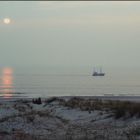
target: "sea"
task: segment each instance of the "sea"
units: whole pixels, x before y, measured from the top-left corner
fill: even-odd
[[[0,98],[34,98],[39,97],[44,98],[52,96],[139,96],[140,94],[140,69],[126,68],[107,68],[103,69],[103,72],[105,72],[105,76],[95,76],[97,77],[92,76],[93,71],[93,67],[64,67],[66,68],[60,67],[33,67],[29,66],[31,67],[21,67],[17,68],[13,67],[1,67],[0,70]]]

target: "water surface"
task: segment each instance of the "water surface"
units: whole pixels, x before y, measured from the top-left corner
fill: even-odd
[[[91,96],[112,95],[140,95],[140,75],[139,73],[127,72],[123,71],[122,73],[115,71],[108,71],[104,77],[94,77],[92,76],[92,72],[89,72],[89,70],[81,71],[76,69],[76,71],[70,71],[60,72],[52,71],[49,69],[45,69],[44,71],[31,69],[26,71],[22,69],[18,70],[17,70],[13,68],[2,68],[1,70],[0,85],[0,92],[1,97],[9,98],[12,97],[37,97],[58,96]]]

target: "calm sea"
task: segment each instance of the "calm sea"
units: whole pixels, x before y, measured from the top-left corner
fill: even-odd
[[[92,74],[92,68],[79,69],[75,68],[64,68],[66,69],[60,68],[26,68],[22,68],[14,69],[16,68],[4,67],[6,68],[1,68],[0,85],[0,96],[5,98],[16,97],[36,97],[59,96],[86,96],[90,95],[93,96],[98,95],[96,96],[105,95],[140,95],[140,71],[131,69],[132,70],[113,70],[107,69],[105,70],[106,74],[104,77],[93,77]]]

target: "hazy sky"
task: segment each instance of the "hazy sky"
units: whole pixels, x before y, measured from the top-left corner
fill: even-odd
[[[32,65],[41,66],[41,65],[48,66],[91,66],[100,65],[104,67],[109,66],[140,66],[139,59],[140,61],[140,2],[126,2],[128,1],[120,2],[109,2],[105,1],[105,2],[100,1],[100,2],[95,1],[89,2],[82,1],[76,2],[71,1],[61,2],[63,1],[53,2],[46,1],[38,2],[7,2],[1,1],[0,4],[0,66],[34,66]],[[11,18],[11,24],[4,24],[3,19],[5,18]]]

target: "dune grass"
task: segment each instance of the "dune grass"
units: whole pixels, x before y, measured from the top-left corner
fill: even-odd
[[[129,118],[135,116],[139,118],[140,116],[140,103],[136,102],[126,101],[121,101],[115,100],[117,101],[112,100],[108,100],[94,99],[86,99],[78,97],[75,97],[71,98],[71,99],[67,101],[63,100],[60,104],[71,108],[79,108],[81,110],[85,111],[89,111],[90,114],[92,112],[90,111],[98,110],[107,111],[111,111],[113,116],[117,119],[122,118],[120,117],[125,117],[127,116]]]

